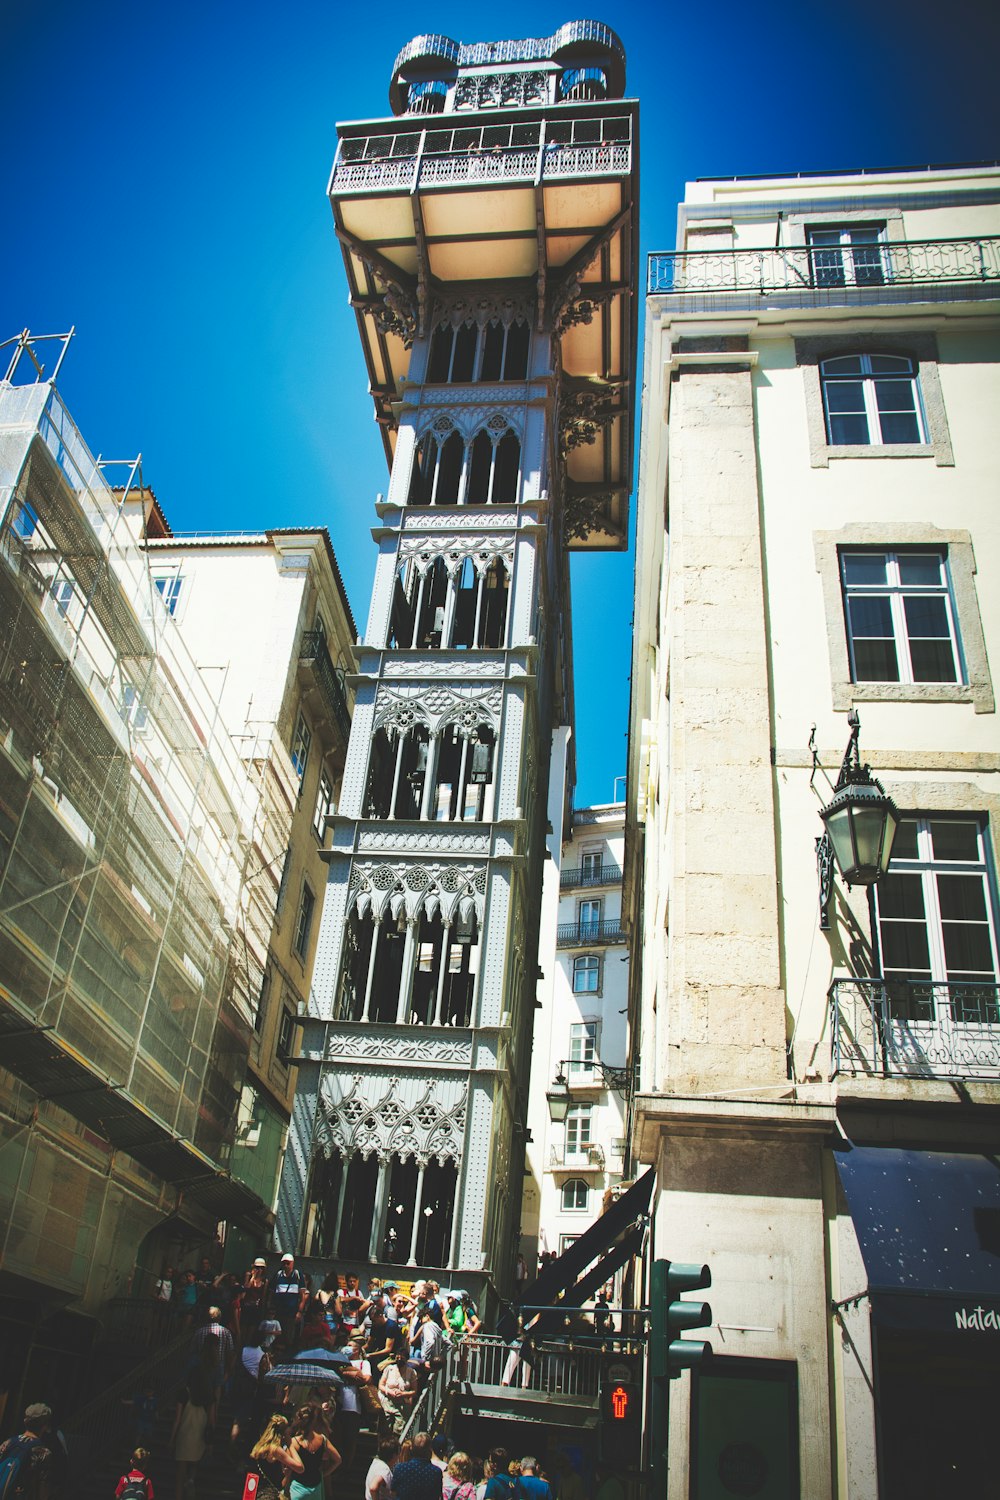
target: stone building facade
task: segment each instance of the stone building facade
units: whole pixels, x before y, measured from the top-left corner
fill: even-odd
[[[1000,767],[991,664],[1000,650],[1000,468],[995,431],[1000,343],[1000,175],[990,166],[698,182],[687,187],[677,251],[650,257],[637,565],[626,904],[634,936],[632,1012],[640,1074],[632,1141],[639,1161],[658,1165],[655,1254],[711,1265],[714,1363],[673,1384],[669,1496],[704,1493],[697,1477],[735,1464],[744,1480],[767,1473],[782,1495],[862,1497],[986,1492],[991,1403],[998,1376],[996,1223],[1000,1208],[995,1152],[1000,1092],[996,881]],[[849,889],[837,873],[821,928],[814,851],[848,738],[848,710],[859,712],[861,754],[896,802],[899,820],[889,873],[873,887]]]

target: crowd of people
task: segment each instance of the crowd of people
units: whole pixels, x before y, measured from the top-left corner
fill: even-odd
[[[185,1500],[193,1488],[197,1469],[216,1434],[221,1402],[226,1397],[231,1415],[228,1435],[234,1461],[248,1456],[259,1471],[256,1494],[281,1493],[295,1500],[321,1500],[330,1475],[353,1458],[360,1430],[366,1425],[384,1442],[398,1442],[427,1375],[442,1362],[447,1345],[460,1343],[481,1327],[476,1305],[465,1291],[442,1292],[438,1282],[422,1278],[404,1290],[395,1281],[370,1277],[364,1289],[357,1274],[330,1271],[317,1287],[287,1253],[270,1276],[265,1258],[259,1256],[241,1280],[231,1273],[211,1277],[207,1259],[197,1273],[165,1267],[153,1291],[159,1320],[169,1330],[191,1329],[190,1357],[185,1381],[178,1395],[170,1440],[175,1462],[177,1500]],[[152,1391],[132,1398],[136,1444],[128,1484],[142,1480],[156,1408]],[[307,1372],[299,1379],[295,1361]]]

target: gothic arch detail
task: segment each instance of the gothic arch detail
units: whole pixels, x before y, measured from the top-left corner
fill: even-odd
[[[483,921],[486,886],[486,870],[467,865],[415,864],[399,861],[391,864],[356,863],[352,872],[348,911],[355,911],[360,919],[370,915],[381,921],[386,915],[395,920],[415,920],[422,915],[430,919],[440,914],[442,921],[448,922],[474,914],[479,924]]]
[[[314,1138],[316,1147],[328,1158],[336,1152],[346,1161],[357,1155],[366,1159],[374,1155],[383,1164],[396,1157],[426,1166],[431,1159],[461,1165],[469,1086],[461,1080],[457,1096],[455,1086],[433,1079],[388,1079],[375,1103],[371,1101],[371,1078],[360,1074],[354,1075],[327,1075],[321,1087]],[[415,1083],[419,1093],[413,1098]]]
[[[384,728],[393,737],[406,733],[417,725],[423,725],[433,734],[447,724],[455,722],[469,711],[475,714],[477,723],[486,723],[498,734],[502,705],[502,689],[498,686],[465,688],[457,685],[432,684],[427,686],[418,684],[409,689],[401,687],[390,688],[380,685],[376,698],[373,730]]]

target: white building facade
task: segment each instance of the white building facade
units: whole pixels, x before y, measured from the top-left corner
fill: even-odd
[[[1000,173],[987,167],[693,182],[681,207],[679,249],[650,258],[636,584],[627,876],[639,1080],[633,1143],[638,1159],[659,1169],[653,1240],[656,1256],[711,1265],[714,1363],[672,1384],[669,1497],[715,1494],[706,1475],[730,1472],[762,1494],[874,1498],[987,1493],[996,1470],[989,1448],[1000,1356],[996,1224],[1000,1215],[997,865],[1000,763],[992,667],[1000,650],[1000,460],[995,431],[1000,389]],[[889,873],[874,886],[849,888],[835,870],[822,925],[814,851],[850,734],[849,711],[860,715],[860,752],[896,803],[899,820]]]
[[[574,810],[559,864],[546,873],[558,886],[558,898],[551,909],[556,922],[542,933],[539,986],[533,1048],[530,1129],[522,1220],[522,1252],[530,1273],[536,1255],[561,1255],[602,1212],[606,1193],[622,1181],[625,1163],[624,1101],[627,1079],[628,952],[620,920],[625,804],[610,804]],[[565,1117],[553,1120],[545,1093],[555,1092],[555,1113],[561,1114],[559,1077],[566,1081]]]

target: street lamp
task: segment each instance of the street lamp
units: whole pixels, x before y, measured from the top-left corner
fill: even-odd
[[[559,1062],[557,1074],[546,1094],[550,1118],[553,1123],[562,1123],[566,1120],[570,1102],[568,1081],[563,1071],[563,1064]]]
[[[835,861],[847,886],[871,886],[887,873],[899,816],[897,808],[878,780],[871,775],[869,766],[860,762],[858,745],[860,722],[856,710],[847,717],[851,732],[832,799],[819,813],[826,831],[815,841],[820,889],[820,930],[828,930],[830,926],[829,907],[833,889],[833,865]]]

